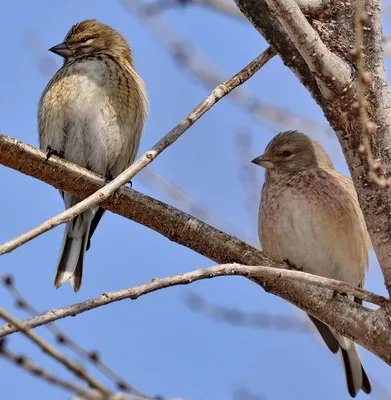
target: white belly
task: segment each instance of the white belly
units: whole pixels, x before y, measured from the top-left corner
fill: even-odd
[[[103,64],[96,61],[87,61],[82,63],[77,63],[77,71],[72,71],[72,66],[70,72],[57,81],[53,81],[44,95],[41,104],[47,115],[44,120],[45,122],[41,128],[41,148],[45,149],[49,145],[66,159],[79,165],[105,176],[121,152],[123,143],[116,113],[109,97],[109,93],[106,86],[105,69]]]

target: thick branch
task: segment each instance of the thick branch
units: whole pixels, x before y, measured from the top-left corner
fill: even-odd
[[[110,293],[106,293],[94,299],[61,309],[53,310],[24,322],[26,326],[30,328],[42,325],[70,315],[74,316],[81,312],[127,298],[135,299],[145,294],[170,286],[188,284],[197,280],[229,275],[239,275],[249,278],[269,291],[282,297],[323,321],[333,326],[343,334],[355,340],[386,361],[391,364],[391,356],[388,350],[388,340],[389,328],[381,310],[376,311],[370,310],[344,299],[340,299],[332,295],[329,290],[307,285],[324,286],[348,293],[383,305],[387,301],[382,297],[358,288],[354,288],[345,283],[296,271],[280,270],[275,268],[285,266],[275,262],[262,253],[204,224],[202,232],[198,232],[198,244],[205,244],[202,254],[209,256],[210,249],[208,245],[214,236],[225,236],[225,240],[220,242],[219,253],[214,253],[214,258],[236,257],[249,263],[253,263],[257,260],[263,260],[267,266],[252,267],[241,265],[225,265],[199,270],[168,278],[160,279],[154,279],[151,283],[132,288]],[[12,326],[5,326],[0,331],[0,337],[16,331]],[[188,229],[195,223],[194,230],[200,222],[190,218],[185,224],[189,223]]]
[[[331,86],[339,91],[345,89],[350,82],[351,78],[351,71],[349,66],[339,57],[331,52],[326,46],[320,38],[318,33],[314,30],[294,0],[266,0],[271,13],[276,17],[289,36],[290,39],[303,58],[317,82],[323,94],[328,92]]]
[[[371,239],[383,273],[387,289],[391,294],[391,191],[382,189],[369,180],[367,160],[357,152],[361,142],[361,119],[354,108],[357,95],[356,90],[358,81],[356,72],[350,86],[341,91],[334,85],[330,85],[329,92],[321,91],[318,81],[327,86],[330,82],[320,76],[314,76],[306,61],[293,44],[291,39],[267,5],[268,0],[235,0],[242,12],[273,47],[285,63],[296,75],[305,86],[321,107],[326,117],[338,136],[355,185]],[[380,2],[376,0],[366,0],[367,26],[364,35],[364,49],[366,69],[373,78],[373,86],[366,91],[367,111],[370,119],[377,127],[377,131],[372,136],[371,146],[375,161],[379,160],[383,167],[386,176],[390,176],[391,168],[391,124],[391,99],[384,68],[382,43]],[[318,33],[327,49],[350,64],[352,71],[357,70],[348,50],[355,46],[355,16],[354,2],[331,2],[331,6],[320,21],[310,21],[312,26]],[[317,52],[314,56],[320,63],[323,54]],[[291,29],[296,26],[296,22],[292,21]],[[329,71],[333,65],[329,65]]]
[[[144,225],[160,233],[175,242],[186,246],[218,263],[228,263],[237,262],[248,265],[262,265],[266,267],[277,267],[281,266],[256,249],[166,204],[130,189],[121,189],[118,194],[103,202],[101,206]],[[287,300],[342,331],[362,345],[391,364],[388,339],[389,328],[381,310],[374,312],[352,305],[347,308],[343,313],[327,306],[331,300],[324,294],[322,306],[318,306],[319,290],[302,283],[290,281],[286,284],[279,279],[273,281],[257,280],[257,282],[267,290]],[[0,134],[0,163],[45,181],[59,189],[67,191],[80,198],[84,198],[104,185],[104,179],[82,168],[58,158],[54,157],[47,161],[44,153],[38,149]],[[356,315],[352,308],[362,310]],[[333,303],[343,304],[334,299]],[[346,315],[349,319],[345,320]]]

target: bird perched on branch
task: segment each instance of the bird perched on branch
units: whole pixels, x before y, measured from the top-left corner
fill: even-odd
[[[64,64],[49,82],[42,95],[39,105],[39,139],[41,149],[48,151],[48,158],[53,153],[103,176],[110,180],[125,170],[135,159],[148,109],[148,104],[145,86],[134,66],[132,52],[125,38],[114,29],[93,19],[74,24],[61,44],[49,49],[64,58]],[[91,238],[103,214],[104,210],[96,206],[84,212],[67,223],[54,283],[57,288],[69,280],[75,292],[79,291],[82,281],[83,263],[85,251],[89,248]],[[78,198],[66,192],[60,192],[64,200],[66,209],[80,202]]]
[[[265,168],[265,182],[262,189],[259,216],[259,237],[264,251],[277,261],[285,261],[292,266],[311,274],[339,280],[357,286],[363,285],[364,277],[368,262],[368,251],[370,241],[355,189],[351,180],[335,170],[331,161],[321,145],[302,133],[295,131],[287,131],[279,134],[273,138],[267,146],[264,154],[256,158],[252,162]],[[313,317],[309,316],[330,350],[334,353],[340,352],[344,365],[349,394],[354,398],[361,389],[366,393],[371,393],[371,386],[366,373],[362,366],[355,343],[339,334],[332,328]]]

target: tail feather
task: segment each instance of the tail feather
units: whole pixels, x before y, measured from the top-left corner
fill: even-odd
[[[54,283],[54,284],[57,289],[69,280],[75,292],[76,292],[80,289],[82,282],[84,255],[88,244],[91,224],[98,207],[94,207],[77,216],[67,223],[65,231]],[[64,193],[64,201],[67,209],[78,203],[80,201],[73,196],[67,193]]]
[[[329,327],[325,324],[310,316],[311,319],[321,334],[322,337],[325,341],[330,350],[334,353],[336,352],[336,344],[340,350],[342,361],[343,361],[347,386],[350,396],[354,398],[361,389],[367,394],[371,393],[371,385],[368,377],[361,363],[360,357],[355,343],[339,334],[333,329]],[[330,340],[333,336],[334,340]]]
[[[58,288],[64,284],[68,280],[73,276],[74,270],[79,257],[81,247],[80,244],[80,240],[71,238],[67,234],[67,228],[64,235],[63,244],[63,248],[60,254],[60,258],[58,264],[54,282],[55,287]]]
[[[61,253],[54,282],[55,287],[58,288],[64,284],[65,282],[69,280],[75,292],[76,292],[81,288],[83,268],[84,256],[87,244],[89,232],[89,222],[85,227],[84,231],[80,237],[72,237],[73,229],[78,224],[73,221],[68,222],[66,230],[64,234],[63,247]],[[81,216],[77,216],[75,218],[81,218]]]
[[[367,375],[362,365],[358,354],[357,349],[353,342],[350,349],[346,350],[341,347],[341,354],[345,369],[345,374],[348,390],[350,395],[354,398],[358,393],[361,389],[367,394],[371,393],[371,385]]]
[[[89,236],[89,232],[85,232],[87,233],[83,235],[81,244],[81,248],[78,259],[77,264],[74,270],[73,274],[70,278],[70,282],[75,292],[79,291],[82,283],[83,267],[84,257],[86,249],[87,241],[87,240]],[[89,239],[88,242],[89,244]]]
[[[362,366],[362,387],[361,387],[362,389],[366,394],[370,394],[372,390],[371,385],[371,384],[364,368]]]
[[[333,334],[328,326],[319,320],[315,318],[308,314],[309,317],[314,324],[317,329],[325,342],[330,351],[334,353],[334,354],[338,352],[340,346],[334,334]]]

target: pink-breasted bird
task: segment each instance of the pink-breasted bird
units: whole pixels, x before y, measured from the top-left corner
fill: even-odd
[[[265,168],[265,181],[262,189],[259,216],[259,235],[263,250],[277,261],[285,261],[307,273],[340,280],[356,286],[363,286],[365,271],[368,265],[368,250],[370,242],[365,223],[354,186],[350,179],[335,170],[329,157],[320,144],[303,134],[296,131],[287,131],[279,134],[273,138],[267,146],[264,154],[256,158],[252,162]],[[309,315],[328,347],[334,353],[340,352],[343,361],[349,394],[354,398],[361,389],[368,395],[371,391],[371,384],[361,362],[355,343],[339,334],[331,327]]]

